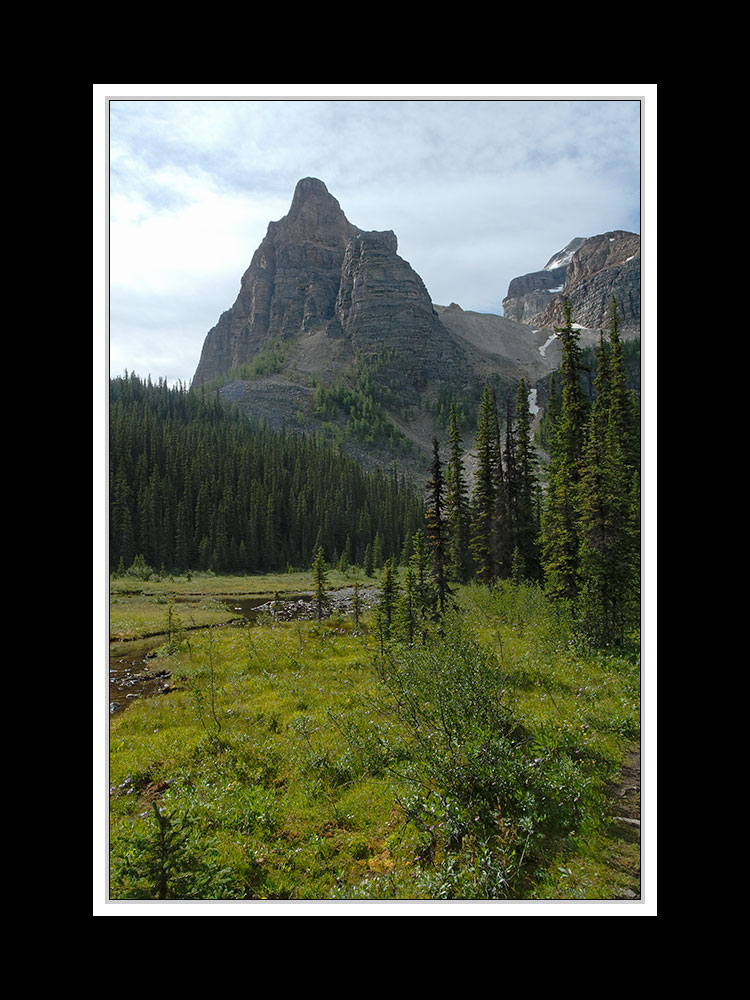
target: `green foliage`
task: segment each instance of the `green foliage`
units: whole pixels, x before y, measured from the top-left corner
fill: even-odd
[[[410,644],[400,613],[407,581],[395,599],[390,638],[381,640],[374,611],[324,621],[268,621],[245,628],[227,627],[193,632],[190,645],[165,659],[178,688],[166,697],[139,700],[111,720],[111,898],[116,899],[516,899],[563,891],[553,872],[585,858],[606,830],[602,791],[620,766],[624,747],[639,735],[639,666],[612,651],[593,654],[575,644],[575,624],[533,584],[499,580],[491,589],[474,585],[456,588],[456,608],[445,616],[442,636],[429,616],[418,622]],[[417,534],[411,566],[413,596],[420,551],[430,563],[423,534]],[[605,899],[608,883],[602,876],[587,891]],[[157,820],[150,798],[156,794],[164,824]]]
[[[317,620],[320,621],[330,606],[330,597],[327,592],[328,584],[328,568],[324,556],[323,547],[318,547],[312,569],[314,592],[314,600]]]
[[[480,400],[480,395],[476,392],[458,392],[454,389],[441,383],[437,390],[437,395],[434,399],[425,401],[424,406],[439,422],[446,429],[450,429],[452,423],[460,430],[476,430],[478,405]]]
[[[478,465],[472,499],[472,529],[471,546],[477,578],[483,583],[488,584],[495,578],[497,569],[496,550],[496,498],[498,487],[496,476],[496,463],[499,445],[498,438],[496,401],[489,387],[485,386],[480,409],[477,434],[475,441]]]
[[[161,810],[155,801],[152,805],[151,823],[134,825],[129,837],[118,841],[117,850],[112,859],[111,874],[111,888],[114,898],[149,900],[204,900],[230,898],[234,895],[233,874],[230,868],[217,864],[217,842],[215,838],[204,837],[191,817]]]
[[[143,580],[162,564],[170,571],[258,572],[310,565],[318,544],[324,544],[329,552],[342,551],[349,540],[351,562],[361,562],[365,549],[380,531],[384,557],[398,553],[423,516],[423,503],[416,488],[404,479],[378,471],[369,474],[325,440],[292,432],[275,432],[224,404],[218,396],[150,383],[131,375],[110,381],[110,568],[128,567]]]
[[[258,352],[249,362],[236,366],[221,376],[204,385],[206,390],[213,391],[222,386],[238,380],[246,380],[277,373],[283,371],[287,363],[288,349],[281,338],[273,338],[264,343]]]
[[[386,639],[390,639],[396,616],[400,588],[395,560],[391,558],[385,564],[381,588],[381,594],[378,606],[378,620],[381,636]]]
[[[186,641],[185,636],[184,624],[182,619],[175,610],[174,603],[169,601],[163,626],[163,631],[167,634],[168,638],[162,650],[162,655],[170,655],[180,652],[184,647]]]
[[[411,645],[390,641],[375,662],[381,683],[380,714],[392,723],[368,728],[367,740],[354,724],[345,729],[353,747],[399,779],[398,801],[406,831],[411,829],[417,884],[428,891],[429,898],[514,898],[535,867],[543,865],[564,845],[595,829],[602,806],[602,788],[611,764],[601,769],[585,744],[588,724],[564,727],[519,711],[512,674],[517,666],[479,638],[475,626],[467,626],[466,609],[447,615],[440,633],[431,630],[426,643]],[[487,592],[494,618],[502,608],[504,618],[529,623],[529,614],[547,619],[551,611],[540,592],[506,585],[502,594]],[[370,893],[383,893],[383,880],[367,883]],[[509,595],[521,602],[514,610],[506,606]],[[556,625],[548,623],[559,642]]]
[[[446,470],[446,495],[445,499],[447,530],[446,537],[446,570],[449,578],[464,583],[470,578],[472,569],[470,545],[470,529],[468,492],[464,468],[464,459],[459,427],[455,406],[451,405],[449,417],[449,457]]]
[[[628,387],[616,302],[611,300],[609,344],[602,337],[597,358],[593,404],[586,404],[581,388],[581,357],[568,306],[565,327],[557,330],[563,342],[563,363],[561,369],[561,406],[551,438],[551,459],[543,513],[543,563],[546,590],[554,600],[570,602],[577,607],[584,633],[597,645],[622,644],[639,619],[639,453],[637,400]]]
[[[361,386],[348,387],[342,383],[332,387],[317,386],[314,395],[314,414],[324,421],[334,421],[339,414],[344,414],[346,422],[346,432],[363,443],[379,445],[397,451],[409,451],[411,446],[408,439],[388,417],[382,403]]]
[[[428,501],[425,520],[428,540],[432,558],[432,571],[436,589],[439,617],[444,615],[449,591],[446,574],[446,532],[444,520],[444,481],[438,441],[433,438],[433,454],[428,485]]]
[[[409,452],[413,447],[409,439],[401,432],[388,415],[388,411],[399,411],[403,409],[398,393],[394,388],[393,372],[398,369],[398,353],[394,350],[388,350],[369,357],[360,357],[337,383],[328,386],[316,385],[313,403],[315,416],[326,422],[336,421],[340,417],[344,417],[346,434],[366,444],[379,446],[394,452]]]
[[[425,642],[430,623],[434,620],[437,608],[438,598],[436,584],[432,570],[433,566],[425,532],[420,528],[413,536],[413,551],[408,568],[411,574],[409,581],[414,628]],[[411,634],[409,642],[414,638]]]

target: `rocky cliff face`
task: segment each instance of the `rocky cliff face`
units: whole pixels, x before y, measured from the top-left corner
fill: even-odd
[[[451,338],[439,320],[421,278],[397,253],[397,239],[393,232],[365,232],[350,223],[322,181],[309,177],[298,182],[289,212],[281,221],[271,223],[242,280],[238,298],[207,335],[193,382],[197,387],[255,358],[271,342],[285,346],[289,369],[301,374],[325,375],[326,370],[338,370],[350,360],[380,358],[382,376],[407,404],[414,401],[430,380],[469,378],[465,350]]]
[[[510,282],[507,295],[503,302],[504,315],[510,319],[541,329],[561,325],[563,318],[563,301],[570,300],[573,321],[585,328],[595,330],[608,329],[608,314],[612,296],[616,299],[623,331],[628,333],[640,332],[640,274],[641,260],[640,235],[623,231],[613,231],[585,239],[577,238],[550,260],[543,270],[516,278]]]
[[[641,314],[641,243],[639,235],[623,231],[614,231],[588,238],[574,254],[567,268],[561,299],[550,303],[542,317],[542,326],[560,325],[563,319],[562,299],[569,299],[573,320],[584,327],[592,330],[608,329],[610,305],[613,295],[616,301],[621,325],[624,332],[640,332]]]
[[[556,296],[563,290],[567,268],[576,250],[585,242],[583,238],[577,237],[549,260],[543,269],[512,279],[509,285],[506,298],[502,301],[504,316],[511,320],[533,326],[542,326],[539,320]]]
[[[240,290],[234,305],[220,316],[218,323],[208,332],[192,384],[199,386],[253,359],[268,341],[327,330],[334,317],[346,244],[360,232],[348,222],[336,199],[330,195],[322,182],[311,177],[298,182],[289,214],[279,221],[270,223],[266,235],[241,280]]]
[[[583,327],[582,340],[598,338],[598,328],[606,328],[611,294],[616,294],[625,336],[640,329],[640,237],[619,231],[572,241],[539,271],[512,280],[504,302],[505,316],[467,312],[454,303],[447,307],[433,305],[421,278],[399,254],[394,232],[365,232],[351,223],[321,180],[306,177],[297,184],[288,215],[271,224],[242,279],[236,300],[206,336],[193,384],[196,388],[221,377],[223,396],[272,425],[336,433],[349,451],[366,464],[389,464],[396,446],[400,461],[413,463],[415,475],[423,475],[433,435],[444,440],[445,426],[440,422],[446,399],[456,397],[472,407],[485,380],[492,379],[498,393],[512,399],[519,379],[524,378],[532,391],[559,365],[560,349],[551,327],[561,324],[563,298],[571,300],[574,321]],[[374,420],[380,421],[377,441],[361,431]]]

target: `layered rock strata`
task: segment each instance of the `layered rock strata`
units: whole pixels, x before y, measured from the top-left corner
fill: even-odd
[[[560,325],[563,320],[563,299],[569,299],[573,321],[588,329],[607,329],[609,325],[609,313],[613,295],[616,300],[622,331],[640,330],[641,320],[641,241],[639,235],[623,231],[611,231],[587,239],[575,253],[567,267],[564,286],[560,298],[550,303],[541,318],[540,326]]]
[[[289,213],[281,221],[271,223],[243,278],[237,299],[207,335],[192,385],[201,385],[252,360],[270,341],[288,345],[304,371],[315,371],[335,352],[338,342],[345,341],[351,358],[379,358],[383,378],[398,388],[405,403],[411,401],[431,379],[460,379],[464,364],[463,349],[450,337],[438,318],[421,278],[397,253],[397,239],[393,232],[366,232],[351,224],[322,181],[312,177],[298,181]]]
[[[639,332],[641,319],[640,296],[641,248],[639,235],[623,231],[612,231],[585,239],[576,238],[561,252],[553,256],[544,269],[514,279],[510,282],[507,295],[503,302],[504,315],[508,318],[536,328],[551,328],[563,322],[563,301],[569,300],[574,321],[589,330],[606,329],[612,296],[616,299],[623,331]]]

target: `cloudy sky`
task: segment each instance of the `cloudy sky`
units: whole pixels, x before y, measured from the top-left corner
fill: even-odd
[[[291,85],[288,94],[270,85],[227,89],[220,85],[174,85],[162,92],[143,85],[95,85],[94,128],[103,126],[98,152],[107,180],[96,196],[104,203],[107,263],[105,305],[109,323],[105,354],[111,375],[129,372],[190,382],[207,332],[236,298],[241,278],[270,223],[287,214],[297,180],[308,175],[322,179],[352,224],[366,230],[394,230],[400,253],[421,276],[434,303],[499,314],[511,278],[537,269],[573,238],[618,229],[641,232],[642,113],[653,85],[543,86],[540,91],[482,86],[423,85],[410,94],[385,85],[355,92],[354,86]]]

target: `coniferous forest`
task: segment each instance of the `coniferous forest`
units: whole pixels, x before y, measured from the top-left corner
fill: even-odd
[[[638,397],[629,387],[615,299],[611,300],[609,337],[602,333],[596,358],[593,400],[588,397],[579,336],[566,303],[564,326],[555,329],[562,346],[562,364],[551,387],[545,419],[545,436],[550,458],[543,487],[532,435],[526,384],[520,382],[514,408],[507,404],[504,434],[500,429],[496,401],[487,387],[481,401],[476,438],[477,472],[472,494],[467,494],[455,416],[451,414],[450,451],[446,474],[444,536],[448,574],[462,583],[472,578],[489,585],[497,579],[531,580],[541,584],[549,599],[575,607],[586,635],[597,645],[621,644],[640,620],[640,417]]]
[[[136,558],[157,570],[253,573],[309,566],[321,546],[329,561],[361,564],[372,556],[376,567],[401,550],[405,540],[420,525],[424,507],[418,490],[394,471],[368,473],[321,437],[274,431],[223,404],[219,399],[127,375],[110,382],[110,569],[129,569]]]
[[[550,388],[543,432],[550,457],[543,486],[532,434],[527,387],[523,380],[501,415],[492,388],[485,387],[477,417],[475,479],[469,487],[455,406],[451,406],[445,461],[435,439],[426,500],[397,470],[368,472],[321,436],[274,431],[224,404],[218,397],[145,381],[132,374],[110,381],[110,570],[121,573],[139,563],[165,571],[208,570],[221,573],[255,573],[309,567],[321,548],[329,564],[365,566],[369,573],[389,560],[406,563],[412,556],[416,532],[427,532],[437,601],[442,611],[450,582],[489,584],[504,579],[536,581],[552,600],[571,602],[579,609],[587,635],[601,644],[621,643],[640,614],[640,420],[637,396],[628,386],[616,305],[612,300],[609,337],[601,336],[592,401],[586,392],[582,354],[568,305],[563,326],[555,329],[562,345],[562,365]]]

